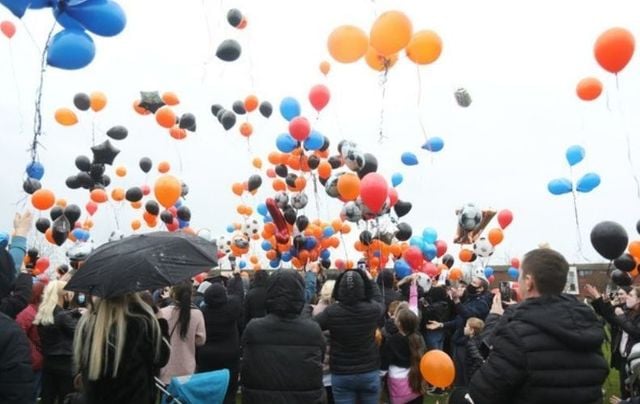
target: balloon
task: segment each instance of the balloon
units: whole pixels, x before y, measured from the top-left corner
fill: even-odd
[[[397,62],[398,58],[397,54],[393,54],[386,57],[380,54],[376,49],[371,46],[369,46],[367,51],[365,55],[365,61],[374,71],[383,72],[391,68]]]
[[[236,115],[231,111],[224,111],[221,116],[220,120],[222,125],[225,130],[229,130],[230,129],[235,125],[236,121]]]
[[[52,233],[52,237],[56,245],[61,246],[66,240],[71,229],[70,223],[66,217],[63,215],[54,220],[51,227]]]
[[[439,388],[446,388],[452,384],[455,378],[455,368],[452,360],[446,353],[440,350],[430,350],[423,355],[420,362],[420,371],[424,379],[430,384]]]
[[[403,49],[411,41],[413,27],[411,21],[404,13],[397,11],[388,11],[379,16],[372,26],[370,33],[370,45],[374,48],[383,56],[387,57]]]
[[[42,257],[38,258],[35,264],[35,268],[40,274],[48,269],[50,265],[50,261],[48,257]]]
[[[192,132],[194,132],[196,128],[196,120],[195,116],[191,113],[185,113],[181,115],[179,122],[179,128],[188,130]]]
[[[498,214],[498,222],[500,226],[502,229],[506,229],[511,223],[513,219],[513,215],[511,211],[507,209],[503,209],[505,210],[501,210]]]
[[[115,140],[122,140],[126,138],[128,134],[128,130],[123,126],[115,126],[113,127],[107,131],[107,136]]]
[[[108,37],[117,35],[125,28],[126,22],[126,17],[124,12],[119,4],[113,1],[97,0],[87,0],[68,5],[60,14],[66,14],[81,25],[85,29],[95,34]],[[60,20],[60,15],[57,15],[57,19]]]
[[[640,235],[640,220],[638,220],[638,222],[636,224],[636,230]]]
[[[174,205],[181,195],[181,184],[178,179],[170,175],[163,175],[156,180],[154,188],[154,194],[157,201],[167,209]]]
[[[31,195],[31,200],[33,207],[39,210],[46,210],[52,207],[55,203],[55,196],[52,191],[45,189],[38,189]]]
[[[503,241],[504,237],[503,231],[499,228],[494,228],[489,231],[488,238],[491,245],[495,247],[495,246],[499,244]]]
[[[565,178],[560,178],[558,179],[554,179],[549,182],[547,187],[549,192],[554,195],[560,195],[571,192],[573,188],[571,181]]]
[[[236,60],[240,57],[241,53],[241,46],[236,40],[232,39],[226,39],[219,45],[216,52],[216,56],[220,59],[227,62],[232,62]]]
[[[329,36],[327,44],[330,55],[337,61],[343,63],[351,63],[357,61],[366,53],[369,43],[366,33],[359,28],[351,25],[344,25],[335,29]]]
[[[93,190],[92,190],[90,194],[90,196],[91,200],[97,203],[103,203],[107,201],[108,199],[107,195],[104,189],[97,188]]]
[[[154,216],[157,216],[159,213],[159,206],[157,202],[152,200],[148,200],[145,205],[145,211]]]
[[[464,108],[469,107],[472,101],[472,100],[469,93],[468,92],[465,88],[460,88],[455,91],[454,96],[458,105]]]
[[[340,196],[343,200],[348,201],[352,201],[356,199],[360,194],[360,182],[359,177],[351,173],[347,173],[339,177],[337,184],[337,189]]]
[[[437,255],[437,257],[442,257],[446,252],[448,248],[447,243],[443,240],[437,240],[435,243]]]
[[[454,264],[455,260],[453,256],[449,254],[447,254],[442,257],[442,263],[447,266],[447,268],[451,269],[451,268]]]
[[[190,209],[186,206],[180,206],[182,207],[178,208],[176,216],[177,216],[179,220],[183,221],[188,222],[191,220],[191,213]]]
[[[67,108],[60,108],[55,111],[55,121],[64,126],[70,126],[75,125],[78,121],[76,114],[71,110]]]
[[[105,107],[107,103],[107,99],[105,94],[101,92],[97,91],[96,92],[92,92],[90,95],[90,105],[91,109],[95,112],[97,112],[101,111]]]
[[[435,229],[431,228],[425,228],[423,231],[422,237],[425,242],[430,243],[432,244],[436,242],[437,238],[437,232]]]
[[[157,110],[155,114],[155,119],[159,125],[165,128],[169,128],[173,127],[176,123],[176,116],[172,109],[168,106],[164,106]]]
[[[601,180],[599,175],[595,173],[587,173],[578,180],[576,186],[576,191],[586,193],[591,191],[600,185]]]
[[[429,261],[435,258],[437,254],[437,249],[435,245],[430,243],[425,243],[422,250],[422,251],[424,258]]]
[[[6,37],[10,39],[14,36],[16,32],[16,28],[14,24],[10,21],[2,21],[0,24],[0,30]]]
[[[442,150],[444,146],[444,142],[442,138],[438,137],[430,137],[421,148],[432,152],[438,152]]]
[[[512,279],[514,280],[518,279],[519,275],[519,270],[513,267],[510,267],[507,271],[508,276]]]
[[[494,245],[486,238],[482,237],[473,244],[474,252],[477,256],[485,258],[491,256],[494,252]]]
[[[54,221],[58,218],[63,215],[64,212],[62,207],[56,206],[52,208],[50,212],[50,217],[52,221]]]
[[[26,11],[29,6],[30,2],[27,0],[1,0],[0,4],[2,4],[6,7],[18,18],[22,18]]]
[[[290,121],[294,118],[300,115],[301,111],[300,105],[296,99],[291,97],[286,97],[281,100],[280,106],[280,112],[283,117],[288,121]]]
[[[403,164],[409,166],[418,165],[418,160],[414,153],[408,152],[404,152],[401,156],[401,160]]]
[[[325,85],[319,84],[312,87],[309,93],[309,100],[314,109],[319,112],[327,105],[330,99],[330,93],[329,89]]]
[[[301,142],[305,140],[309,135],[311,130],[309,121],[305,118],[299,116],[292,119],[289,124],[289,132],[293,138]]]
[[[577,85],[576,90],[577,95],[581,100],[586,101],[591,101],[597,99],[601,95],[603,87],[601,82],[596,78],[592,77],[588,77],[579,81]]]
[[[91,216],[95,214],[98,208],[98,206],[95,202],[91,201],[89,201],[85,206],[85,208],[87,211]]]
[[[422,251],[416,246],[411,246],[404,252],[403,257],[405,261],[409,264],[412,269],[417,270],[421,267],[424,259]]]
[[[70,223],[72,225],[80,218],[81,214],[81,210],[78,206],[74,204],[70,204],[64,208],[63,213]]]
[[[566,152],[566,158],[570,166],[573,166],[579,163],[584,159],[585,153],[585,149],[581,146],[577,145],[573,145],[568,148]]]
[[[51,40],[49,46],[47,54],[47,61],[48,65],[59,68],[69,70],[81,69],[91,63],[95,56],[95,45],[92,38],[83,31],[75,29],[64,29],[56,34]]]
[[[377,159],[373,154],[369,153],[364,153],[364,165],[357,172],[359,178],[362,178],[368,174],[377,171],[378,167],[378,163]]]
[[[258,189],[261,185],[262,183],[262,179],[260,175],[254,174],[249,178],[248,183],[248,191],[251,192]]]
[[[458,223],[463,230],[468,231],[472,231],[476,229],[480,224],[482,220],[482,211],[473,204],[465,204],[461,209],[458,214]]]
[[[276,138],[276,146],[278,150],[284,153],[288,153],[294,150],[297,146],[297,141],[288,134],[287,133],[283,133]]]
[[[80,110],[82,111],[86,111],[90,108],[91,104],[90,96],[84,93],[77,93],[74,97],[73,102],[75,107]]]
[[[230,9],[227,13],[227,21],[230,25],[234,27],[238,27],[242,21],[243,17],[243,16],[240,10],[233,8],[234,9]]]
[[[398,259],[394,264],[394,269],[396,277],[396,278],[401,279],[411,274],[411,268],[407,262],[403,259]]]
[[[259,104],[258,98],[254,95],[250,95],[245,98],[244,102],[244,106],[247,112],[252,112],[258,108],[258,102]]]
[[[295,224],[298,230],[302,232],[303,231],[308,227],[309,223],[309,219],[304,215],[301,215],[296,218]]]
[[[394,211],[398,217],[402,217],[409,213],[412,207],[412,205],[410,202],[398,200],[394,206],[393,207]]]
[[[412,229],[410,225],[406,223],[398,223],[396,232],[395,233],[395,237],[400,241],[405,241],[410,239],[412,235]]]
[[[179,99],[177,95],[175,93],[171,92],[164,92],[161,97],[162,101],[167,105],[171,106],[178,105],[179,103]]]
[[[32,162],[28,164],[26,168],[27,177],[32,178],[37,180],[41,180],[44,175],[45,169],[44,171],[44,167],[40,162],[34,161],[32,161]]]
[[[633,256],[639,259],[640,259],[640,241],[634,241],[629,244],[628,249],[629,253]]]
[[[50,222],[48,218],[41,217],[36,220],[35,226],[38,231],[42,233],[45,233],[49,228],[51,223]]]
[[[629,272],[635,269],[637,265],[634,257],[630,254],[625,253],[619,257],[614,260],[614,266],[618,269],[625,272]]]
[[[616,269],[611,272],[611,280],[618,286],[630,286],[633,282],[633,280],[629,274],[618,269]]]
[[[323,61],[319,64],[319,68],[322,74],[326,76],[327,76],[330,70],[331,66],[329,62],[327,61]]]
[[[246,110],[244,106],[244,102],[240,100],[238,100],[234,102],[232,106],[232,110],[237,114],[240,115],[242,115],[246,114]]]
[[[619,257],[624,251],[628,242],[628,237],[625,229],[618,223],[610,221],[603,221],[598,224],[592,229],[590,237],[592,245],[601,256],[610,260],[613,260]]]
[[[315,130],[311,130],[310,134],[304,142],[304,146],[306,150],[319,150],[323,146],[324,142],[324,136]],[[319,165],[319,161],[316,156],[309,156],[309,165],[312,170],[318,166],[312,167],[310,161],[312,157],[316,159]]]
[[[138,202],[143,198],[143,194],[141,189],[138,187],[132,187],[127,190],[125,196],[126,200],[130,202]]]
[[[374,213],[378,213],[381,209],[388,197],[388,186],[384,177],[377,173],[368,173],[361,181],[360,188],[360,192],[362,203]]]
[[[93,154],[93,164],[106,164],[111,165],[116,157],[120,152],[120,150],[112,146],[112,145],[108,139],[102,143],[96,146],[91,147]]]
[[[273,108],[270,102],[266,101],[264,101],[260,104],[259,109],[260,113],[266,118],[270,117],[273,111]]]
[[[139,104],[139,107],[150,112],[155,114],[157,111],[159,109],[165,105],[165,103],[157,91],[151,91],[149,92],[141,91],[141,100]]]
[[[419,65],[425,65],[435,62],[439,57],[442,51],[442,41],[438,34],[430,30],[422,30],[415,33],[406,47],[405,51],[408,58],[415,63]]]
[[[147,173],[151,170],[152,166],[152,161],[151,159],[147,157],[144,157],[140,159],[139,164],[140,169],[145,173]]]
[[[633,55],[635,46],[635,40],[631,32],[623,28],[615,27],[606,31],[599,36],[594,46],[594,56],[601,67],[610,72],[616,74],[622,70],[628,63]]]

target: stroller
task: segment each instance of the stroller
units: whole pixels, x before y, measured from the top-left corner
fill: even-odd
[[[223,403],[229,382],[230,374],[228,369],[219,370],[176,377],[172,378],[170,383],[166,386],[159,378],[155,378],[156,386],[162,394],[162,404],[194,404],[209,403],[216,404]]]

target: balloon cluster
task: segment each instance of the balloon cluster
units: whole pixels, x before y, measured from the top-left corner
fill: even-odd
[[[590,236],[592,245],[597,252],[603,257],[613,262],[616,269],[610,272],[611,279],[617,286],[628,286],[632,284],[640,272],[640,240],[636,240],[629,242],[629,237],[623,226],[618,223],[611,221],[605,221],[597,224],[592,230]],[[636,225],[637,232],[640,233],[640,220]]]
[[[233,103],[231,110],[227,110],[221,104],[213,104],[211,107],[211,112],[222,126],[227,131],[233,128],[237,121],[237,115],[247,115],[247,120],[239,126],[239,131],[241,135],[248,138],[253,134],[253,127],[248,118],[248,114],[258,110],[263,117],[268,118],[270,117],[273,111],[273,107],[269,101],[265,101],[259,102],[258,98],[254,95],[248,95],[243,102],[243,100],[238,100]]]
[[[154,114],[156,122],[162,127],[168,129],[170,136],[178,141],[187,138],[187,132],[196,132],[196,118],[193,113],[186,112],[179,116],[176,113],[171,107],[178,105],[180,102],[176,94],[172,92],[166,92],[160,95],[158,91],[140,91],[141,96],[139,100],[134,101],[133,107],[135,111],[141,115],[147,115]]]
[[[67,240],[84,242],[89,240],[90,236],[89,229],[93,226],[92,222],[88,220],[81,224],[79,220],[82,214],[80,207],[74,204],[65,205],[62,203],[52,208],[49,213],[51,221],[45,217],[41,217],[36,220],[35,226],[38,231],[45,235],[46,240],[53,244],[60,246]]]
[[[227,62],[232,62],[236,60],[240,57],[242,50],[240,43],[234,39],[226,39],[220,43],[216,51],[216,56],[220,59]],[[247,25],[247,20],[240,10],[234,8],[229,10],[227,14],[227,22],[233,27],[239,29],[244,29]]]
[[[95,91],[89,95],[85,93],[77,93],[73,99],[73,103],[77,110],[84,112],[90,109],[95,112],[99,112],[105,108],[107,103],[107,98],[105,94],[99,91]],[[63,126],[72,126],[79,122],[78,117],[74,111],[69,108],[64,107],[56,109],[55,113],[55,118],[56,122]],[[116,140],[121,140],[127,137],[127,129],[121,126],[116,126],[107,132],[108,136]]]
[[[588,193],[600,185],[601,180],[599,175],[593,172],[589,172],[580,178],[575,185],[575,190],[582,193]],[[549,192],[554,195],[560,195],[574,191],[574,185],[571,180],[564,178],[558,178],[550,181],[547,186]],[[585,150],[582,146],[574,145],[568,148],[565,153],[566,159],[570,167],[572,167],[583,161],[585,154]]]

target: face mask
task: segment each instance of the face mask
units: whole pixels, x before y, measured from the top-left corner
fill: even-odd
[[[636,306],[638,302],[636,297],[630,296],[629,295],[626,299],[626,304],[627,308],[631,309],[635,306]]]
[[[479,288],[471,284],[467,286],[466,290],[467,294],[472,295],[478,294],[477,293]]]
[[[83,304],[85,303],[85,295],[83,294],[79,294],[78,297],[78,303],[82,305]]]

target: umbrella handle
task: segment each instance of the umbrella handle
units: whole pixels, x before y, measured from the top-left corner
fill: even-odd
[[[183,403],[173,396],[170,392],[166,390],[165,385],[158,377],[154,377],[156,386],[160,391],[166,395],[169,403],[183,404]]]

